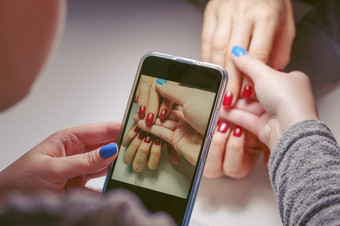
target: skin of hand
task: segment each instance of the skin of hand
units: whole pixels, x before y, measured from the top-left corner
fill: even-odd
[[[290,0],[210,0],[205,8],[201,40],[201,59],[204,61],[215,63],[225,67],[228,71],[229,79],[223,102],[223,107],[228,109],[235,104],[239,95],[243,98],[251,98],[254,94],[253,82],[246,76],[242,77],[242,73],[235,67],[230,50],[234,45],[239,45],[249,50],[250,54],[277,69],[281,70],[286,66],[289,61],[292,43],[295,36],[295,27],[291,4]],[[249,148],[244,146],[244,139],[248,140],[249,133],[245,134],[245,138],[237,139],[227,133],[222,135],[216,132],[213,138],[208,156],[204,175],[210,177],[216,177],[226,175],[235,178],[240,178],[244,177],[249,173],[258,154],[252,151],[248,152]],[[251,153],[250,164],[245,164],[246,161],[236,167],[227,169],[221,166],[231,165],[226,163],[230,161],[247,158],[245,153]],[[266,153],[266,147],[262,145]],[[233,149],[228,153],[229,148]],[[258,146],[254,147],[257,151]],[[255,143],[262,143],[258,141]]]
[[[140,128],[163,139],[167,142],[178,152],[182,154],[184,158],[188,160],[191,164],[195,166],[198,158],[199,152],[200,151],[203,139],[203,135],[199,133],[194,129],[181,117],[177,117],[174,121],[172,120],[175,117],[171,117],[172,119],[167,119],[165,123],[159,124],[158,120],[153,126],[149,127],[146,125],[144,121],[140,120],[137,124]],[[173,115],[177,111],[172,110],[170,114]]]
[[[138,128],[138,132],[135,132],[135,129],[133,129],[133,133],[139,133],[131,141],[128,145],[123,157],[123,162],[128,165],[132,164],[132,169],[136,172],[141,172],[147,164],[149,169],[154,170],[158,167],[160,159],[161,153],[161,145],[162,141],[157,137],[152,136],[152,135],[140,130],[139,127],[134,127]]]
[[[179,105],[176,109],[171,111],[169,118],[165,123],[156,125],[149,128],[146,127],[145,123],[139,121],[137,124],[138,127],[163,139],[173,146],[175,150],[181,153],[192,165],[196,165],[197,160],[201,147],[203,136],[205,132],[215,95],[214,93],[193,88],[191,88],[164,83],[158,83],[156,86],[158,92],[164,99],[168,99]]]
[[[121,124],[118,122],[110,122],[106,123],[98,123],[81,126],[63,130],[55,133],[39,144],[9,166],[0,173],[1,195],[17,190],[27,193],[32,193],[46,190],[58,193],[62,193],[66,194],[68,190],[78,187],[86,189],[85,184],[90,179],[104,175],[107,172],[109,164],[116,158],[118,148],[114,143],[119,134]]]
[[[0,3],[0,13],[1,17],[0,24],[1,29],[0,38],[0,111],[10,107],[25,97],[28,93],[35,79],[41,70],[60,35],[65,21],[66,4],[65,0],[48,0],[20,1],[2,0]]]
[[[246,177],[251,171],[256,161],[261,154],[265,151],[265,157],[268,150],[258,139],[256,136],[238,126],[230,125],[225,121],[221,121],[217,124],[217,128],[213,137],[209,152],[207,158],[204,170],[204,176],[210,178],[215,178],[223,176],[228,176],[232,178],[239,179]],[[265,164],[268,162],[265,158]]]
[[[319,118],[312,91],[311,85],[308,76],[301,72],[295,71],[288,73],[279,72],[271,68],[260,61],[252,57],[241,47],[235,46],[232,50],[234,54],[233,57],[234,62],[240,71],[249,75],[254,82],[255,86],[255,91],[259,102],[251,102],[247,105],[236,104],[235,108],[221,112],[221,117],[239,125],[257,135],[261,141],[265,144],[272,150],[284,132],[295,123],[309,119],[319,120]]]
[[[247,98],[252,97],[254,93],[252,81],[246,76],[242,79],[242,74],[235,66],[231,56],[231,49],[235,44],[249,50],[250,55],[266,63],[278,70],[283,70],[289,61],[292,43],[295,36],[295,27],[291,4],[290,0],[210,0],[205,8],[201,39],[201,60],[217,64],[223,66],[227,69],[229,76],[227,91],[223,103],[224,107],[230,107],[235,103],[239,95],[243,98]]]
[[[147,125],[152,125],[156,119],[157,115],[160,119],[165,120],[171,110],[173,103],[171,100],[164,99],[161,101],[160,97],[156,90],[156,80],[163,82],[168,82],[163,79],[159,79],[144,75],[142,75],[140,80],[140,84],[138,86],[134,102],[138,104],[138,115],[141,119],[145,117],[145,121]],[[176,82],[168,81],[172,84],[177,85],[179,84]]]
[[[157,91],[164,99],[168,99],[182,107],[183,116],[189,125],[195,129],[199,133],[203,135],[206,129],[207,123],[208,123],[212,105],[215,97],[215,94],[211,92],[182,86],[178,86],[171,84],[166,83],[162,84],[157,83],[156,86]]]

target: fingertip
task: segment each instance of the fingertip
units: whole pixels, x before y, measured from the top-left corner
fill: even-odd
[[[238,45],[234,46],[233,45],[232,51],[233,55],[239,57],[248,53],[245,49],[240,46],[236,46]]]
[[[236,137],[241,137],[243,133],[243,131],[241,127],[239,126],[235,126],[233,130],[233,136]]]
[[[167,84],[167,81],[163,79],[157,78],[156,81],[157,84],[162,85]]]
[[[108,158],[109,158],[117,154],[118,152],[118,147],[116,143],[110,143],[102,147],[99,151],[100,156],[105,159]]]

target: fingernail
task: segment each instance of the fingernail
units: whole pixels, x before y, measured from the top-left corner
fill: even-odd
[[[247,52],[247,51],[241,47],[239,46],[234,46],[232,49],[232,53],[236,56],[238,57],[243,55],[248,53]]]
[[[167,117],[167,110],[166,109],[162,109],[160,113],[159,118],[163,120],[164,119]]]
[[[116,154],[118,150],[118,148],[116,144],[117,143],[112,143],[108,144],[102,147],[99,151],[100,154],[102,158],[108,158]]]
[[[151,141],[151,136],[149,135],[147,135],[144,140],[145,143],[150,143]]]
[[[134,132],[139,133],[141,130],[139,127],[135,127]]]
[[[238,126],[236,126],[233,131],[233,136],[238,137],[240,137],[242,134],[242,128]]]
[[[233,93],[229,91],[227,93],[226,91],[223,101],[223,105],[226,106],[230,106],[232,103],[233,97]]]
[[[153,123],[154,119],[154,114],[153,113],[149,113],[146,118],[145,122],[147,123],[145,124],[151,125]]]
[[[146,107],[143,105],[142,104],[139,108],[139,112],[138,113],[139,117],[144,117],[146,112]]]
[[[160,145],[160,141],[161,143],[160,138],[156,137],[158,138],[155,138],[154,143],[156,145]]]
[[[226,133],[227,129],[228,131],[229,126],[227,122],[220,122],[218,126],[218,132],[225,133]]]
[[[159,85],[162,85],[167,83],[167,81],[163,79],[157,78],[156,81]]]
[[[242,97],[244,98],[248,98],[251,97],[251,96],[253,92],[253,87],[248,85],[246,85],[246,87],[245,85],[242,93]]]
[[[138,95],[135,95],[134,102],[134,103],[138,103]]]
[[[138,139],[143,140],[143,139],[145,135],[143,131],[139,133]]]

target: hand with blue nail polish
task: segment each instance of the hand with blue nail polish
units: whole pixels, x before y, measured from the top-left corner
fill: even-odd
[[[111,162],[116,158],[118,150],[117,145],[113,143],[118,136],[121,124],[117,122],[108,122],[106,123],[98,123],[81,126],[63,130],[55,133],[32,149],[0,173],[0,196],[16,190],[27,193],[32,193],[45,190],[60,193],[66,193],[68,189],[76,188],[89,189],[85,187],[86,182],[93,178],[105,175]]]

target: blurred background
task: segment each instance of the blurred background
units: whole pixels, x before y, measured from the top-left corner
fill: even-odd
[[[182,0],[124,0],[119,1],[107,0],[73,0],[68,2],[66,25],[62,37],[49,62],[40,75],[28,97],[12,108],[0,114],[0,141],[4,153],[0,161],[0,169],[3,169],[52,133],[59,130],[88,123],[104,121],[120,121],[123,117],[127,101],[140,58],[147,52],[156,51],[199,60],[200,54],[200,39],[203,11],[202,1],[194,2]],[[203,178],[199,191],[192,218],[194,225],[282,225],[275,200],[262,159],[259,159],[254,171],[246,179],[238,181],[229,178],[211,179]],[[340,94],[337,81],[339,71],[331,78],[324,77],[320,80],[333,86],[326,89],[323,82],[317,97],[320,116],[330,127],[339,141],[340,139],[340,123],[337,123],[340,110],[337,104]],[[89,186],[101,190],[103,178],[91,182]],[[325,58],[329,68],[333,65]],[[291,65],[292,70],[297,66]],[[299,40],[305,40],[303,36]]]

